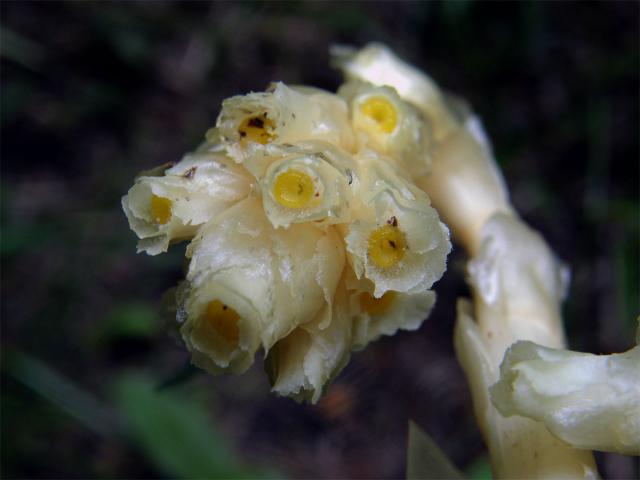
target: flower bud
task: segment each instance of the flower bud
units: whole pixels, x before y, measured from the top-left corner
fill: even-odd
[[[248,194],[251,188],[251,178],[245,170],[221,153],[202,152],[186,155],[182,161],[165,171],[163,175],[138,177],[134,185],[122,199],[122,206],[128,219],[130,227],[139,238],[138,250],[153,255],[166,251],[171,241],[192,238],[198,227]]]

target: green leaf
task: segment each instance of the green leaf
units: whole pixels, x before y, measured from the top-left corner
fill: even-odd
[[[40,65],[46,55],[46,50],[39,44],[23,36],[18,32],[8,28],[4,25],[0,25],[0,56],[11,60],[35,71],[40,72],[41,70]]]
[[[5,352],[3,356],[3,369],[17,380],[44,397],[95,432],[105,436],[111,436],[117,434],[119,425],[118,419],[112,411],[91,394],[85,391],[37,359],[24,353],[13,350]]]
[[[179,386],[196,376],[203,373],[203,370],[195,366],[189,361],[188,362],[162,380],[156,385],[155,389],[159,391]]]
[[[489,458],[485,455],[475,460],[467,470],[466,473],[466,478],[473,480],[493,480],[491,464]]]
[[[151,306],[142,302],[130,302],[117,305],[109,312],[101,326],[100,337],[107,340],[117,337],[150,337],[157,331],[158,325],[158,315]]]
[[[132,436],[153,463],[166,475],[181,478],[217,478],[234,479],[255,477],[237,466],[222,436],[214,428],[209,417],[200,405],[188,399],[179,397],[175,392],[155,391],[153,382],[142,377],[129,376],[121,379],[116,386],[116,394],[117,402],[125,416]]]
[[[409,430],[407,460],[407,479],[411,480],[416,479],[424,480],[429,479],[460,479],[464,478],[462,474],[451,462],[446,455],[438,446],[432,438],[416,425],[413,421],[409,421]]]

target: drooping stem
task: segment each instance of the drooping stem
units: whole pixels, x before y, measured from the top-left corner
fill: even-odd
[[[435,207],[451,229],[455,239],[464,246],[470,257],[468,272],[473,294],[473,305],[467,300],[459,300],[455,339],[456,354],[466,374],[473,398],[475,412],[490,453],[495,476],[501,478],[597,478],[597,471],[591,451],[576,449],[556,438],[540,423],[521,417],[503,418],[490,401],[489,388],[499,379],[499,366],[508,347],[518,340],[530,340],[549,347],[566,348],[559,305],[566,289],[568,276],[540,235],[529,228],[519,219],[509,201],[506,187],[478,118],[471,116],[457,117],[433,80],[400,60],[384,46],[375,45],[350,54],[342,53],[341,65],[347,76],[377,84],[392,85],[406,99],[419,108],[432,125],[436,142],[432,173],[418,183],[429,195]]]
[[[473,292],[473,307],[463,299],[459,303],[455,339],[456,354],[467,376],[473,397],[475,412],[489,449],[495,474],[500,478],[568,478],[597,477],[597,472],[592,453],[575,449],[550,434],[543,424],[521,417],[504,418],[495,408],[489,399],[489,389],[499,378],[499,366],[508,347],[518,340],[530,340],[549,347],[567,348],[559,308],[569,278],[540,235],[529,228],[516,216],[508,201],[499,172],[487,149],[470,134],[457,133],[449,139],[449,145],[439,151],[434,159],[434,169],[425,187],[444,219],[465,246],[471,257],[468,266],[469,281]]]

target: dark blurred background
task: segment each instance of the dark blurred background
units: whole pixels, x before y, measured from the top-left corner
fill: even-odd
[[[484,121],[519,213],[542,233],[572,271],[571,291],[564,309],[571,348],[596,353],[618,352],[633,346],[639,287],[639,7],[637,2],[392,3],[21,2],[0,1],[1,102],[2,418],[1,457],[3,478],[103,478],[281,476],[301,478],[403,478],[408,418],[416,421],[470,478],[489,478],[486,454],[474,420],[466,383],[453,355],[452,334],[456,297],[469,294],[464,282],[464,254],[455,250],[445,277],[437,284],[439,306],[419,331],[382,339],[358,354],[315,407],[272,396],[260,361],[247,375],[214,378],[185,369],[188,357],[161,305],[162,294],[182,277],[183,245],[158,258],[135,254],[135,241],[119,205],[137,172],[176,159],[196,146],[214,122],[223,98],[264,88],[272,79],[336,89],[341,76],[329,68],[328,47],[335,42],[362,45],[373,40],[387,43],[403,57],[430,73],[443,87],[467,98]],[[598,454],[598,462],[604,478],[638,478],[635,458]]]

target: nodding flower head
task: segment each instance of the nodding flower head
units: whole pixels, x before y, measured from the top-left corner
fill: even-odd
[[[173,241],[187,240],[188,273],[176,292],[180,332],[194,364],[214,374],[230,371],[241,374],[254,363],[255,354],[262,349],[274,393],[315,402],[328,384],[346,364],[351,353],[383,335],[418,328],[436,300],[430,286],[442,275],[450,246],[447,231],[430,205],[428,197],[411,182],[415,175],[428,170],[428,128],[421,117],[390,88],[355,82],[342,88],[339,95],[307,87],[290,87],[277,82],[266,91],[225,99],[216,126],[207,132],[205,143],[172,168],[139,177],[122,202],[131,227],[140,239],[139,249],[151,254],[163,253]]]

